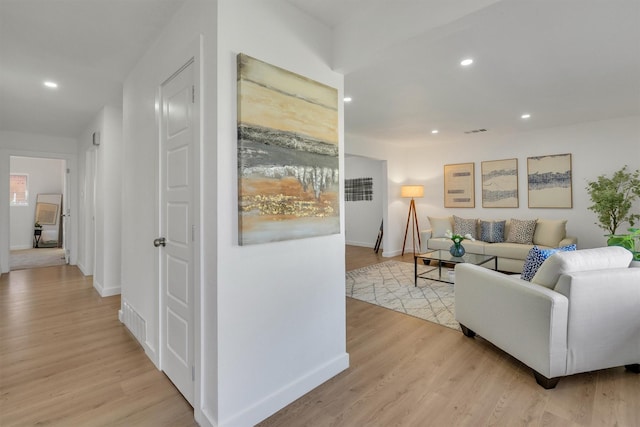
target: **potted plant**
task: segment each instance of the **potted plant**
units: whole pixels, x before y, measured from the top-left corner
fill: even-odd
[[[608,231],[608,245],[616,245],[625,247],[634,253],[634,259],[639,259],[640,255],[636,250],[636,240],[640,238],[640,229],[629,228],[629,234],[616,234],[617,229],[622,223],[627,222],[633,227],[636,220],[640,220],[640,214],[632,213],[633,202],[640,197],[640,170],[629,171],[626,166],[614,173],[612,177],[601,175],[594,181],[588,182],[587,191],[593,203],[588,209],[596,213],[598,220],[596,225]]]

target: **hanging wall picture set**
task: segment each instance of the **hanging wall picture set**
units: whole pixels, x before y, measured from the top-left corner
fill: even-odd
[[[528,198],[528,202],[529,208],[572,208],[572,173],[571,154],[561,154],[557,155],[551,155],[532,157],[527,158]]]
[[[338,118],[338,91],[331,87],[240,53],[237,57],[238,123],[238,185],[239,245],[246,245],[334,234],[340,233],[339,195]]]
[[[516,208],[519,206],[518,197],[518,174],[517,159],[509,159],[490,161],[484,161],[481,163],[482,175],[482,208]]]
[[[460,164],[452,164],[444,166],[444,206],[447,208],[471,208],[475,207],[475,192],[474,169],[474,163],[464,163]]]

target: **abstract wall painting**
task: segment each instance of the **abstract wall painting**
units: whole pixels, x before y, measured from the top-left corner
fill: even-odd
[[[550,155],[527,158],[528,194],[528,202],[529,208],[572,208],[572,173],[571,154],[559,154],[557,155]]]
[[[482,175],[482,208],[516,208],[519,206],[518,195],[518,172],[517,159],[503,159],[505,160],[485,161],[481,163]]]
[[[373,201],[373,178],[369,177],[361,178],[345,179],[345,188],[344,186],[345,201]]]
[[[237,57],[238,112],[238,183],[239,245],[247,245],[335,234],[340,232],[338,97],[336,89],[240,53]]]
[[[471,208],[475,207],[474,163],[465,163],[461,164],[444,165],[444,206],[447,208]]]

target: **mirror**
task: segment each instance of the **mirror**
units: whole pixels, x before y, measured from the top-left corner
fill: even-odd
[[[61,227],[60,216],[62,201],[62,194],[38,194],[36,200],[35,223],[39,224],[42,228],[41,237],[38,247],[59,247],[61,234]]]

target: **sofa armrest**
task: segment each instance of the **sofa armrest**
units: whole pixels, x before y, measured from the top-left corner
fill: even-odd
[[[420,234],[421,242],[422,247],[420,248],[420,252],[423,253],[428,251],[427,241],[432,237],[432,229],[423,229],[425,230],[420,230]]]
[[[567,373],[571,374],[631,364],[640,363],[640,268],[620,268],[572,273],[560,276],[555,290],[569,299]]]
[[[577,237],[571,236],[567,236],[559,242],[558,247],[562,247],[567,246],[572,244],[576,244],[577,246],[578,241]]]
[[[458,264],[455,269],[455,302],[456,320],[546,377],[551,378],[566,374],[566,354],[568,299],[563,295],[538,285],[522,280],[517,276],[507,275],[471,264]]]

